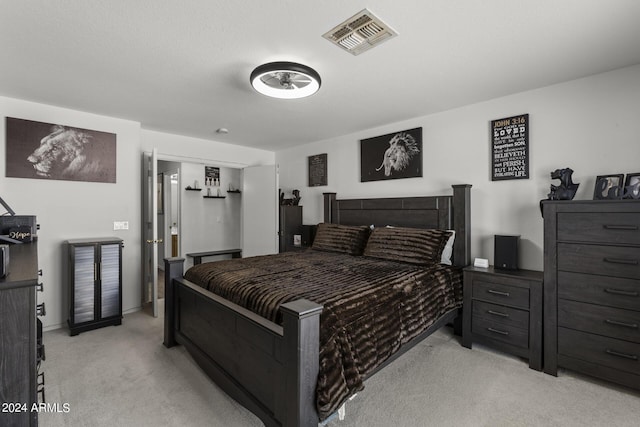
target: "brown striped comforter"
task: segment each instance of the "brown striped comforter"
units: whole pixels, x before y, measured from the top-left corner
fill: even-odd
[[[353,256],[309,249],[303,252],[294,252],[207,263],[194,266],[186,272],[185,278],[274,322],[281,324],[279,307],[282,303],[304,298],[323,305],[320,327],[320,368],[317,386],[317,405],[321,420],[334,412],[350,395],[363,388],[363,379],[404,344],[421,333],[443,314],[462,305],[462,276],[459,269],[438,264],[428,267],[361,256]]]

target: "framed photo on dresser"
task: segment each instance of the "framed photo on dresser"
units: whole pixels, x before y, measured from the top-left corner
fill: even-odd
[[[596,177],[596,183],[594,189],[594,193],[593,200],[622,199],[623,189],[624,174],[612,174],[610,175],[601,175]]]

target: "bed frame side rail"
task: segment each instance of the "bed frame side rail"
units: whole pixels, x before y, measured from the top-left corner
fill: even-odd
[[[319,348],[319,323],[322,306],[306,300],[299,300],[281,305],[284,326],[277,325],[182,278],[184,258],[166,258],[165,263],[165,317],[164,344],[167,348],[181,343],[205,372],[228,394],[256,415],[268,426],[317,426],[318,416],[315,406],[315,386],[318,374]]]

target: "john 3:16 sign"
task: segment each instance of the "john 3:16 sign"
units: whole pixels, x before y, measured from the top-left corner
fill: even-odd
[[[492,180],[529,179],[529,114],[522,115],[491,121],[492,142]]]

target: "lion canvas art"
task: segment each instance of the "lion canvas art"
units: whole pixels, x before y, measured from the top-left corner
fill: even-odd
[[[116,134],[59,125],[7,117],[6,122],[6,176],[10,177],[116,183]]]
[[[361,140],[361,182],[373,181],[402,178],[422,177],[422,127],[376,137]]]

